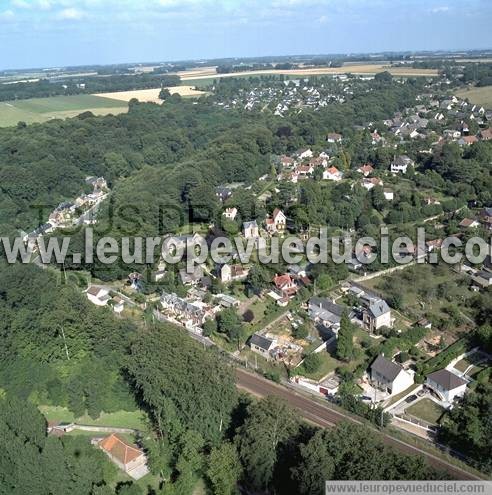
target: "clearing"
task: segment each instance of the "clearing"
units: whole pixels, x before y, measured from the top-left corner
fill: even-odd
[[[20,121],[28,123],[44,122],[52,119],[74,117],[84,112],[89,111],[96,115],[117,114],[127,112],[128,108],[127,104],[121,102],[107,97],[100,97],[92,95],[77,95],[73,96],[58,96],[43,98],[37,98],[5,102],[0,102],[0,127],[14,126]]]
[[[162,88],[151,88],[153,89],[148,89],[107,93],[102,93],[96,94],[93,96],[110,98],[116,100],[127,102],[134,98],[138,99],[141,102],[145,102],[162,103],[162,101],[159,97],[159,94]],[[197,97],[208,93],[194,89],[192,86],[186,85],[165,88],[172,94],[178,94],[183,97]]]
[[[460,98],[467,99],[474,104],[481,105],[487,108],[492,108],[492,86],[486,86],[482,87],[470,87],[460,90],[456,92],[456,96]]]

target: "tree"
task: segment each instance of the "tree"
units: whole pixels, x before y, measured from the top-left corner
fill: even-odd
[[[230,341],[234,342],[241,338],[243,333],[242,323],[240,318],[234,308],[228,308],[219,313],[217,318],[218,322],[218,328],[219,332],[224,333],[229,337]]]
[[[298,431],[299,425],[296,414],[285,402],[275,397],[271,396],[254,403],[248,407],[246,420],[239,430],[236,439],[240,458],[244,468],[247,482],[255,489],[265,489],[271,484],[280,449],[285,442]]]
[[[340,323],[340,328],[338,333],[337,346],[337,357],[344,361],[350,361],[353,356],[354,350],[353,338],[354,336],[354,328],[353,324],[349,321],[348,315],[346,311],[343,312]]]
[[[207,337],[210,337],[213,333],[217,331],[217,322],[214,318],[212,319],[207,319],[204,324],[203,327],[203,335]]]
[[[295,339],[305,339],[309,334],[308,324],[304,323],[294,328],[293,327],[292,333]]]
[[[171,94],[168,88],[162,88],[159,93],[159,99],[164,100],[165,100],[172,95]]]
[[[330,439],[330,433],[326,430],[318,430],[308,442],[300,446],[300,462],[293,470],[293,478],[297,481],[298,485],[299,493],[309,495],[321,495],[325,493],[325,481],[332,479],[335,469],[335,465],[333,457],[328,453],[328,446]]]
[[[236,486],[238,480],[241,474],[241,466],[235,445],[227,442],[220,446],[212,449],[208,460],[209,464],[207,475],[213,488],[213,492],[218,495],[231,495],[237,491]]]
[[[321,356],[317,353],[312,353],[305,357],[305,358],[303,362],[303,367],[306,372],[310,374],[317,372],[320,369],[322,362]]]

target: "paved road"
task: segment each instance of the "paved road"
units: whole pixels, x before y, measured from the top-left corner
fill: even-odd
[[[299,410],[303,418],[321,427],[330,427],[343,420],[349,420],[355,423],[361,424],[361,422],[334,409],[310,399],[304,395],[283,386],[274,383],[259,376],[238,368],[236,369],[237,387],[259,397],[273,395],[285,399],[290,405]],[[403,452],[410,454],[419,454],[425,456],[429,464],[440,470],[445,470],[458,480],[479,480],[482,479],[448,462],[441,458],[403,441],[380,432],[383,442]]]

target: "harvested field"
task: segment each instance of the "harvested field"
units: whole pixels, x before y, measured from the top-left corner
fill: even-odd
[[[95,96],[110,98],[116,100],[127,102],[134,98],[138,99],[141,102],[147,102],[162,103],[162,99],[159,99],[160,88],[152,88],[154,89],[149,89],[108,93],[104,93],[96,94]],[[200,96],[206,94],[205,92],[199,90],[195,90],[192,86],[184,85],[180,86],[168,87],[167,89],[173,94],[177,93],[184,97],[191,97]]]
[[[409,67],[392,67],[387,65],[379,64],[355,64],[349,65],[347,64],[340,68],[314,68],[282,70],[264,69],[266,70],[250,71],[221,74],[217,74],[215,68],[209,67],[197,70],[183,71],[178,73],[182,81],[197,80],[201,79],[229,77],[248,76],[271,74],[281,74],[299,76],[328,75],[344,74],[351,73],[361,75],[372,75],[387,70],[395,76],[409,77],[414,76],[425,76],[430,77],[438,75],[438,71],[433,69],[417,69]]]
[[[492,109],[492,86],[486,86],[482,87],[475,87],[462,89],[456,92],[456,96],[464,99],[468,99],[471,103],[484,106],[488,109]]]

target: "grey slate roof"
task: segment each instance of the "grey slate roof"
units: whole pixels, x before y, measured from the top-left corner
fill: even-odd
[[[371,303],[368,309],[374,318],[376,318],[390,311],[390,309],[386,301],[380,299]]]
[[[402,367],[381,355],[379,355],[375,360],[371,366],[371,372],[375,372],[382,376],[388,381],[392,382],[398,375],[403,369]]]
[[[429,374],[427,378],[438,384],[446,390],[450,391],[463,385],[468,383],[467,381],[451,372],[445,369],[443,369]]]
[[[250,341],[250,345],[255,345],[267,351],[269,350],[273,342],[271,339],[255,333],[251,337]]]

